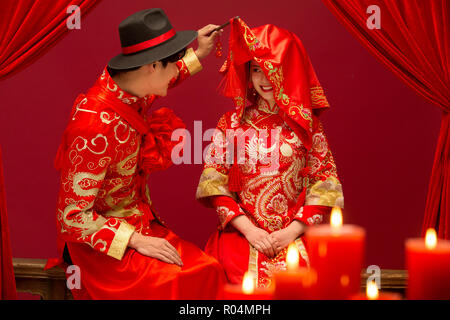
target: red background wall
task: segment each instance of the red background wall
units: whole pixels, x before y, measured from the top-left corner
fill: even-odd
[[[73,30],[49,52],[25,70],[0,84],[0,144],[3,148],[7,197],[13,256],[18,257],[43,258],[55,256],[55,208],[59,177],[53,167],[53,159],[72,104],[77,94],[86,90],[93,84],[108,60],[120,51],[117,27],[120,21],[136,11],[152,7],[160,7],[165,10],[176,29],[197,29],[209,23],[221,24],[232,16],[240,15],[251,27],[271,23],[295,32],[304,43],[331,105],[322,118],[344,188],[345,202],[344,221],[364,226],[367,231],[366,265],[376,264],[383,268],[404,268],[404,238],[419,236],[424,209],[426,193],[440,122],[440,111],[418,96],[378,62],[351,36],[319,0],[287,1],[137,1],[104,0],[88,15],[82,18],[81,30]],[[213,210],[204,208],[195,201],[195,192],[202,165],[177,165],[164,172],[154,174],[151,178],[152,199],[163,218],[176,233],[202,247],[215,227],[217,219]],[[156,106],[171,106],[185,121],[189,129],[193,130],[193,121],[202,120],[204,129],[214,127],[220,115],[232,107],[231,101],[218,95],[216,89],[220,79],[217,71],[223,60],[212,55],[203,61],[204,70],[181,86],[172,90],[167,97],[157,102]],[[227,36],[225,32],[223,39],[225,47]]]

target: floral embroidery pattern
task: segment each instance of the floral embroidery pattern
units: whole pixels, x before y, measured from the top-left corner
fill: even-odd
[[[307,220],[310,225],[317,224],[321,223],[323,219],[323,216],[321,215],[313,215],[313,216],[307,219]]]
[[[220,206],[216,209],[219,216],[219,220],[222,226],[233,217],[237,214],[226,207],[225,207]]]
[[[256,49],[260,48],[261,45],[259,40],[255,37],[248,26],[242,21],[240,21],[240,25],[244,28],[244,40],[245,40],[247,45],[251,51],[255,51]]]
[[[268,207],[270,209],[271,209],[278,214],[282,215],[286,215],[288,210],[288,202],[286,198],[286,197],[281,194],[277,194],[276,196],[272,198]]]

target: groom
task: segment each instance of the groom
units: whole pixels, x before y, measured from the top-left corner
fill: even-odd
[[[152,205],[147,182],[150,172],[164,169],[171,165],[171,151],[176,142],[171,141],[172,130],[184,127],[183,123],[170,109],[162,108],[147,116],[147,112],[156,98],[167,94],[167,90],[203,69],[199,61],[207,56],[212,50],[214,41],[221,31],[212,31],[218,26],[208,25],[198,31],[176,31],[162,9],[149,9],[135,13],[120,23],[119,28],[122,53],[111,59],[96,83],[88,92],[77,97],[55,161],[56,168],[61,171],[60,188],[57,207],[58,245],[60,256],[58,260],[49,261],[48,266],[73,264],[79,267],[81,278],[81,288],[72,290],[75,299],[215,299],[224,280],[222,268],[217,262],[192,244],[179,238],[160,220]],[[186,47],[198,38],[198,50]]]

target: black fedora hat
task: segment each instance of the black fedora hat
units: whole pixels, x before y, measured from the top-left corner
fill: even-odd
[[[143,66],[143,65],[158,61],[178,52],[187,46],[197,38],[197,31],[190,30],[176,32],[173,28],[168,18],[162,9],[154,8],[137,12],[123,20],[119,26],[119,32],[122,50],[122,53],[116,56],[109,61],[108,66],[114,69],[120,70]]]

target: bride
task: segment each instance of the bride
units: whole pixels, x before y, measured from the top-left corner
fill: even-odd
[[[265,25],[251,30],[240,18],[231,22],[230,49],[228,59],[220,71],[225,75],[222,83],[224,95],[232,97],[236,108],[222,116],[218,122],[216,133],[210,146],[198,187],[196,198],[206,206],[215,208],[219,217],[220,224],[207,243],[206,252],[217,258],[224,268],[229,282],[241,283],[245,272],[250,272],[257,281],[258,286],[269,286],[274,271],[286,269],[285,259],[288,245],[294,242],[300,253],[300,266],[309,266],[308,255],[302,235],[308,226],[322,222],[333,206],[343,207],[343,193],[332,154],[329,148],[323,127],[318,117],[329,105],[307,55],[300,41],[293,33],[272,25]]]

